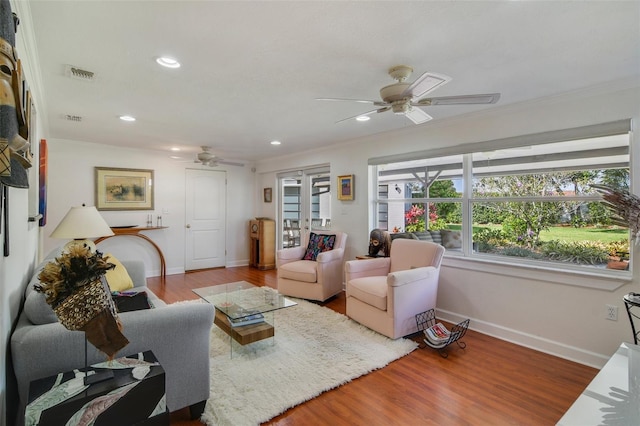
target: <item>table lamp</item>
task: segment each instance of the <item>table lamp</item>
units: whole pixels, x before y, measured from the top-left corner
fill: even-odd
[[[68,251],[68,248],[76,244],[85,245],[89,248],[91,252],[95,252],[96,248],[94,242],[89,238],[96,238],[115,235],[112,230],[94,206],[83,206],[72,207],[51,234],[50,238],[68,239],[72,239],[64,246],[63,251]]]

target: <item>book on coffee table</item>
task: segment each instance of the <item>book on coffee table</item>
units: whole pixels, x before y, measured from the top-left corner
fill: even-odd
[[[229,322],[232,327],[236,327],[264,322],[264,316],[261,312],[257,312],[241,318],[233,319],[229,317]]]

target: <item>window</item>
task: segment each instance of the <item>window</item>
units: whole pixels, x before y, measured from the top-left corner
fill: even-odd
[[[280,215],[282,219],[279,231],[279,247],[293,247],[298,246],[304,242],[306,234],[311,231],[331,230],[331,186],[330,171],[328,166],[324,166],[290,172],[284,172],[279,175],[280,195]]]
[[[577,270],[610,270],[615,259],[617,269],[629,269],[629,229],[612,224],[611,214],[600,201],[599,195],[590,187],[593,183],[628,189],[630,184],[629,133],[630,122],[626,121],[462,146],[458,154],[452,149],[412,154],[411,160],[389,162],[379,159],[369,160],[377,175],[378,197],[375,201],[378,227],[393,232],[429,233],[446,239],[455,234],[456,245],[449,246],[445,255],[501,260],[510,263],[531,263]]]

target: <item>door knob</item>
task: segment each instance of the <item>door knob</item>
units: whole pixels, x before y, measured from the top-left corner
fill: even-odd
[[[191,228],[191,226],[192,225],[188,224],[187,223],[186,228],[190,229],[188,228]]]

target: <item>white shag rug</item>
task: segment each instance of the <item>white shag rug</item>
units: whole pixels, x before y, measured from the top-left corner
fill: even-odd
[[[212,329],[210,361],[211,393],[201,420],[211,426],[248,426],[263,423],[292,407],[311,399],[326,391],[346,383],[358,377],[385,366],[389,363],[412,352],[418,345],[409,339],[392,340],[369,329],[330,309],[299,299],[294,299],[299,305],[275,311],[275,339],[268,339],[243,346],[234,343],[233,354],[231,358],[228,335],[214,325]],[[264,292],[273,290],[263,287],[242,291],[250,292],[255,291],[258,297],[264,297]]]

